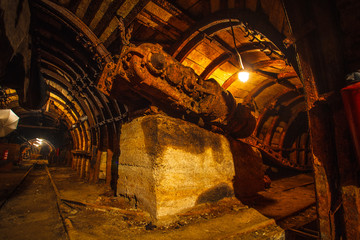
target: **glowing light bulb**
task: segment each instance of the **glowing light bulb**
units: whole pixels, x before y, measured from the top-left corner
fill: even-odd
[[[244,83],[248,81],[249,77],[249,72],[245,71],[246,70],[241,70],[238,74],[238,78],[241,82],[245,82]]]

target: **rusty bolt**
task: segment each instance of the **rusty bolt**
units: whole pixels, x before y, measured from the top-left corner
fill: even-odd
[[[151,55],[151,63],[152,65],[155,69],[160,70],[164,68],[166,61],[165,57],[163,57],[165,56],[159,53],[155,53]]]

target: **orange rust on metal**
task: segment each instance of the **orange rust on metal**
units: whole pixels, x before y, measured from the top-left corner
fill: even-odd
[[[285,64],[284,60],[280,59],[276,59],[278,60],[271,60],[261,61],[254,64],[251,66],[255,69],[259,69],[272,66],[277,66],[281,68],[285,65]]]
[[[61,201],[66,203],[68,204],[72,204],[81,206],[95,210],[102,211],[112,211],[116,212],[120,214],[131,216],[143,216],[141,217],[147,216],[147,214],[141,211],[133,210],[129,210],[116,207],[109,206],[105,205],[95,204],[86,202],[82,202],[68,199],[61,198]]]
[[[281,148],[274,148],[268,145],[261,140],[254,136],[250,136],[250,137],[243,139],[241,139],[241,141],[250,145],[257,148],[258,149],[269,158],[269,160],[277,164],[279,164],[283,166],[292,168],[293,169],[297,169],[303,171],[303,170],[307,171],[312,169],[311,166],[302,164],[302,165],[297,162],[290,162],[287,158],[283,158]]]
[[[285,72],[283,73],[279,73],[277,76],[278,79],[285,79],[298,77],[296,72]]]
[[[246,104],[250,103],[253,99],[254,98],[264,89],[272,85],[276,84],[276,81],[272,80],[274,79],[269,79],[264,81],[249,92],[248,94],[244,99],[244,104]]]
[[[231,93],[225,90],[213,79],[202,80],[191,68],[184,66],[162,50],[161,46],[147,43],[136,47],[129,47],[122,55],[115,67],[112,63],[107,64],[100,78],[98,87],[102,92],[115,98],[121,97],[121,93],[127,90],[134,92],[168,114],[177,117],[181,117],[187,120],[218,130],[219,128],[234,137],[239,138],[247,137],[251,134],[255,127],[256,122],[249,109],[243,105],[237,104]]]
[[[110,95],[110,91],[112,87],[112,77],[114,76],[115,72],[114,72],[116,65],[115,63],[111,62],[110,62],[105,65],[105,66],[102,73],[97,85],[100,90],[106,95],[108,96]]]
[[[222,84],[222,88],[224,88],[226,90],[228,88],[236,81],[237,77],[237,73],[236,73],[229,78]]]

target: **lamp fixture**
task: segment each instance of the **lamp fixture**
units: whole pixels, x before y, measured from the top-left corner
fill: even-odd
[[[234,45],[234,47],[239,59],[240,71],[238,73],[238,79],[242,82],[244,83],[248,81],[249,77],[249,72],[246,71],[243,64],[241,56],[237,49],[236,44],[235,36],[231,20],[231,18],[229,18],[229,21],[232,33]]]
[[[244,70],[240,70],[238,73],[238,78],[241,82],[245,82],[244,83],[248,81],[249,77],[249,72],[248,72],[243,69]]]

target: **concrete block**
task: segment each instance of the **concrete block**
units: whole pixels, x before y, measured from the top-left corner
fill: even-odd
[[[182,120],[160,115],[150,115],[135,119],[131,122],[122,126],[120,140],[119,177],[118,181],[117,194],[133,199],[151,215],[154,219],[158,220],[164,217],[173,215],[179,212],[192,207],[200,203],[216,201],[233,195],[233,180],[235,173],[233,159],[229,142],[223,135],[214,133]]]

